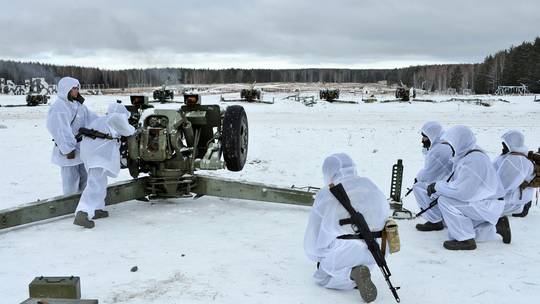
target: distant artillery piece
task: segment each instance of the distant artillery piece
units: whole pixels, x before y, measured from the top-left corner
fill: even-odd
[[[412,90],[412,95],[410,89],[403,85],[402,86],[397,88],[395,94],[396,99],[400,99],[402,101],[410,101],[411,97],[414,99],[415,97],[416,99],[416,91],[413,87]]]
[[[340,93],[339,89],[324,89],[319,91],[319,99],[329,101],[327,102],[331,102],[337,99],[339,99],[339,95]]]
[[[26,100],[27,106],[37,106],[43,104],[47,104],[47,103],[50,98],[50,96],[42,94],[33,93],[29,93],[31,94],[26,95]]]
[[[253,88],[253,86],[247,89],[242,89],[240,93],[240,99],[226,99],[222,96],[220,97],[220,101],[223,102],[238,102],[259,103],[272,104],[275,102],[271,101],[266,101],[262,100],[262,94],[261,90]]]
[[[256,100],[260,100],[261,98],[261,91],[257,89],[251,88],[249,89],[242,89],[240,95],[241,99],[244,99],[249,102],[252,102]]]
[[[33,93],[29,93],[31,94],[26,95],[26,104],[16,104],[4,105],[0,105],[0,107],[28,107],[26,106],[32,107],[42,105],[46,105],[48,101],[50,98],[50,96],[42,94]]]
[[[354,104],[358,104],[358,102],[356,101],[343,100],[339,100],[340,90],[338,89],[323,89],[319,91],[319,98],[320,100],[324,100],[331,103],[343,103]]]
[[[38,86],[29,86],[30,81],[27,81],[28,94],[26,96],[26,104],[6,105],[0,105],[0,107],[20,107],[29,106],[34,107],[32,106],[46,105],[50,97],[47,93],[49,91],[45,88]],[[22,95],[18,90],[14,95]],[[5,85],[4,90],[9,90],[9,88]],[[17,88],[22,86],[16,86]]]
[[[416,89],[414,88],[409,88],[402,83],[400,87],[396,88],[395,93],[395,100],[384,100],[380,101],[381,103],[398,102],[406,102],[411,103],[411,101],[415,101],[434,102],[430,100],[416,100]]]
[[[166,85],[164,84],[161,89],[155,90],[153,92],[153,99],[161,103],[165,103],[171,101],[173,101],[174,97],[174,93],[172,90],[166,89]]]

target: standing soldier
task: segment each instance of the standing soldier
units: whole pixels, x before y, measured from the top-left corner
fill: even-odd
[[[52,163],[61,167],[61,175],[64,195],[72,194],[83,190],[86,184],[87,177],[85,168],[80,157],[79,143],[77,141],[75,136],[81,127],[85,127],[98,116],[93,113],[83,104],[84,99],[79,92],[80,84],[77,79],[69,77],[63,77],[58,84],[58,92],[56,98],[52,103],[48,113],[47,124],[47,128],[53,138],[54,144],[52,155]]]

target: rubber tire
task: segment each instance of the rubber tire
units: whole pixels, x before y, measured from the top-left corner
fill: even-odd
[[[241,171],[245,164],[247,158],[248,146],[248,123],[247,116],[243,107],[238,105],[228,106],[224,116],[222,130],[222,143],[223,155],[227,169],[234,172]]]

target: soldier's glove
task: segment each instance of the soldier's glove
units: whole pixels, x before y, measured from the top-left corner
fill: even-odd
[[[74,159],[75,157],[75,150],[72,151],[67,154],[66,153],[66,158],[69,159]]]
[[[435,193],[436,193],[435,186],[436,183],[431,183],[433,184],[428,185],[427,190],[427,195],[430,196]]]

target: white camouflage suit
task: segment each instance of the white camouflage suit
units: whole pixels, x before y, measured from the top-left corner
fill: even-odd
[[[86,184],[86,170],[80,157],[80,145],[76,142],[75,136],[78,132],[79,128],[88,126],[90,122],[97,118],[97,115],[92,112],[84,105],[76,101],[68,101],[68,95],[71,89],[80,86],[78,79],[68,77],[64,77],[58,83],[57,95],[55,99],[52,103],[48,112],[47,123],[47,128],[53,138],[55,144],[52,153],[51,162],[61,167],[61,175],[64,195],[76,193],[83,190]],[[69,160],[66,155],[75,149],[75,157]]]
[[[413,192],[419,207],[425,210],[433,200],[428,196],[426,190],[428,185],[439,180],[446,180],[452,171],[452,148],[447,144],[441,143],[441,137],[443,133],[443,127],[437,122],[431,121],[425,123],[421,129],[421,133],[425,134],[429,139],[432,145],[427,149],[423,148],[424,158],[424,167],[418,173],[416,177],[417,182],[413,185]],[[438,206],[433,207],[422,215],[426,220],[432,223],[437,223],[442,220],[442,216]]]
[[[531,161],[524,156],[520,155],[510,154],[513,152],[527,154],[527,148],[524,144],[524,137],[522,133],[516,130],[512,130],[507,132],[501,137],[503,141],[509,149],[509,153],[503,154],[499,156],[495,159],[494,164],[505,191],[504,199],[505,203],[505,207],[503,213],[505,215],[509,215],[513,213],[521,213],[525,204],[533,200],[534,193],[534,188],[526,188],[521,191],[519,186],[525,181],[531,181],[534,177],[534,167]]]
[[[88,128],[110,135],[116,139],[108,139],[84,137],[81,143],[81,157],[88,171],[88,181],[87,186],[82,193],[81,198],[75,212],[82,211],[87,213],[90,220],[94,215],[95,210],[103,210],[105,206],[105,202],[107,183],[107,177],[117,177],[120,170],[120,136],[131,136],[135,131],[134,127],[127,122],[130,114],[122,104],[117,103],[113,103],[108,106],[107,115],[98,118],[91,123]]]
[[[476,145],[476,139],[470,128],[463,126],[455,126],[446,131],[441,139],[447,142],[454,148],[455,154],[453,158],[453,174],[449,182],[443,181],[437,182],[435,186],[436,193],[431,197],[438,197],[438,204],[444,221],[447,227],[450,240],[462,241],[472,239],[479,241],[485,241],[497,239],[495,226],[504,209],[504,202],[497,199],[504,195],[504,190],[489,157],[483,152],[478,151],[470,152],[471,150],[480,148]]]
[[[362,213],[371,231],[382,231],[389,214],[389,205],[384,195],[373,182],[368,179],[357,175],[355,164],[347,154],[339,153],[327,157],[323,164],[323,172],[325,185],[316,196],[314,204],[311,210],[304,240],[304,249],[307,256],[315,262],[320,262],[320,266],[314,275],[315,282],[324,287],[335,289],[352,289],[357,286],[350,276],[352,268],[359,265],[371,266],[376,263],[363,240],[352,240],[336,239],[341,235],[354,233],[350,225],[339,226],[339,220],[351,217],[340,203],[329,190],[329,184],[342,184],[350,199],[352,205],[358,212]]]

